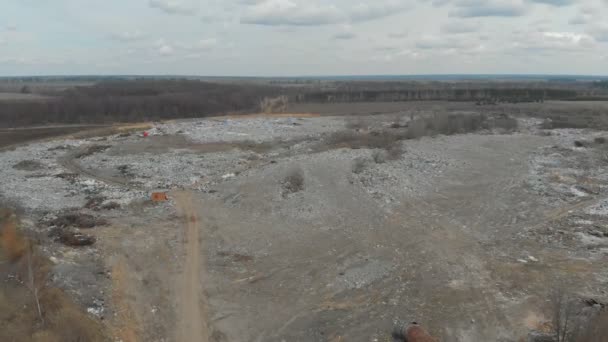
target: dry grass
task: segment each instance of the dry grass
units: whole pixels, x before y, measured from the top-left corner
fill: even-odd
[[[532,111],[528,113],[530,116],[543,118],[544,120],[540,128],[547,129],[576,128],[589,128],[605,130],[608,129],[608,109],[600,106],[583,106],[581,105],[574,108],[564,106],[561,108],[554,107],[547,110],[542,110]]]
[[[50,267],[49,261],[39,253],[31,241],[21,235],[18,229],[18,222],[13,215],[4,210],[0,214],[0,273],[13,275],[0,282],[0,341],[7,341],[24,342],[28,341],[45,342],[88,342],[107,341],[102,325],[88,316],[83,310],[70,300],[68,296],[60,290],[51,286],[47,282],[47,277]]]
[[[402,140],[414,139],[441,134],[446,135],[461,134],[475,132],[484,129],[499,129],[511,131],[517,129],[517,120],[506,116],[500,116],[491,120],[483,114],[469,114],[437,112],[430,116],[418,118],[409,122],[407,126],[402,125],[380,131],[368,131],[359,128],[366,126],[356,118],[347,122],[347,126],[356,130],[348,130],[336,132],[328,136],[317,146],[316,151],[320,152],[332,149],[343,148],[359,149],[364,148],[385,150],[386,154],[382,152],[384,161],[399,159],[404,152],[401,144]],[[379,162],[375,156],[381,152],[375,152],[374,161]]]
[[[16,228],[16,223],[12,219],[8,219],[7,222],[3,223],[2,228],[0,232],[0,249],[2,250],[4,258],[5,258],[11,262],[16,262],[24,256],[28,248],[28,244],[26,239],[19,235]]]

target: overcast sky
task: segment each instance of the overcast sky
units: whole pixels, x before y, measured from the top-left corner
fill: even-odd
[[[308,0],[0,0],[0,75],[95,74],[174,74],[275,76],[320,75],[489,73],[608,74],[608,0]]]

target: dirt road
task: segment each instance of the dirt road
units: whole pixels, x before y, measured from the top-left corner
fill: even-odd
[[[178,294],[177,327],[176,338],[178,342],[207,342],[209,336],[207,323],[206,300],[204,295],[201,295],[201,275],[205,275],[201,268],[205,265],[204,255],[201,254],[201,250],[200,221],[198,217],[196,207],[193,203],[193,199],[192,194],[186,191],[180,191],[173,194],[178,211],[185,221],[185,242],[186,254],[182,272],[177,285]]]

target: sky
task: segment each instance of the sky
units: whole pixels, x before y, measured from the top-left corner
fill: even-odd
[[[385,75],[448,74],[567,74],[608,75],[608,0],[271,0],[2,0],[0,6],[0,76],[101,74],[245,76]]]

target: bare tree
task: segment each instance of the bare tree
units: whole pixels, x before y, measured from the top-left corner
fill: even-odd
[[[32,243],[30,243],[28,250],[25,256],[26,278],[24,282],[22,279],[22,284],[31,292],[34,299],[37,311],[38,316],[42,324],[44,324],[44,320],[41,307],[40,302],[39,294],[46,282],[46,272],[43,271],[39,261],[35,260],[34,252],[34,248]]]
[[[575,304],[572,298],[566,294],[562,288],[556,288],[551,295],[552,313],[552,320],[556,342],[567,342],[571,340],[575,326],[575,319],[576,313]]]

